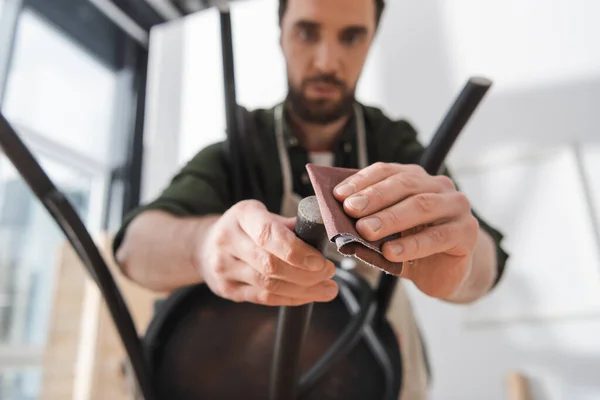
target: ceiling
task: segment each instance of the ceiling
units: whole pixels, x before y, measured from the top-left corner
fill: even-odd
[[[237,0],[86,0],[93,4],[123,30],[136,39],[146,45],[149,32],[153,26],[170,21],[179,19],[191,14],[204,10],[211,7],[225,7],[230,3]]]
[[[143,28],[148,29],[154,25],[170,20],[181,18],[185,16],[212,7],[224,7],[236,0],[103,0],[112,2]]]

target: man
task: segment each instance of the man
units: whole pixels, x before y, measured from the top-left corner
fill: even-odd
[[[474,214],[466,196],[458,191],[449,176],[432,176],[416,165],[423,150],[414,130],[406,121],[391,121],[378,109],[358,104],[354,97],[355,89],[384,8],[383,0],[280,0],[281,47],[287,63],[289,92],[285,102],[270,109],[252,111],[262,152],[253,162],[266,198],[264,204],[252,199],[234,203],[231,195],[229,161],[223,143],[214,144],[200,151],[175,177],[159,198],[131,214],[116,237],[115,252],[118,263],[129,278],[150,289],[166,292],[187,285],[204,282],[218,295],[237,302],[250,302],[275,306],[331,301],[337,294],[334,264],[315,249],[298,240],[292,231],[299,198],[314,194],[304,168],[308,162],[362,170],[335,188],[335,195],[349,215],[357,219],[357,231],[370,241],[403,231],[402,238],[387,242],[382,248],[385,258],[405,265],[403,276],[429,296],[453,303],[468,303],[484,297],[500,278],[507,256],[500,246],[502,235]],[[388,316],[399,337],[403,360],[402,399],[424,398],[427,389],[428,377],[425,355],[416,323],[403,287],[399,285]],[[368,280],[373,277],[374,268],[359,270]]]

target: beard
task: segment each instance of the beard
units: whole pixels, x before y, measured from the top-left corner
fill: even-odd
[[[334,77],[330,75],[322,75],[311,78],[308,78],[303,81],[300,87],[295,86],[288,80],[288,94],[286,99],[293,112],[294,112],[303,120],[309,123],[323,125],[334,122],[348,115],[353,112],[353,105],[355,101],[355,93],[353,89],[349,89],[345,84]],[[328,99],[312,100],[308,99],[304,94],[306,87],[312,83],[325,83],[334,85],[341,91],[341,98],[334,102]]]

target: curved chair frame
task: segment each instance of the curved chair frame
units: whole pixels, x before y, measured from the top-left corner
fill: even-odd
[[[157,399],[152,374],[153,354],[149,347],[145,348],[137,334],[129,311],[110,271],[77,213],[62,192],[58,190],[6,119],[0,113],[0,145],[11,162],[39,200],[51,215],[70,242],[103,295],[130,360],[140,390],[146,400]],[[395,392],[394,372],[383,354],[375,349],[377,340],[369,331],[370,327],[384,320],[398,278],[383,273],[376,291],[366,288],[358,279],[339,269],[337,278],[341,288],[340,296],[350,310],[354,310],[352,321],[331,348],[308,373],[299,379],[299,392],[315,383],[340,355],[350,350],[361,336],[366,337],[374,346],[373,352],[381,362],[384,374],[393,376],[387,380],[390,386],[385,397],[390,399],[390,393]],[[429,174],[438,174],[446,157],[458,136],[490,87],[492,82],[484,78],[470,78],[450,109],[424,153],[420,163]],[[242,196],[241,172],[249,159],[248,155],[243,153],[245,138],[239,128],[243,126],[235,97],[235,81],[233,75],[233,59],[229,10],[222,10],[221,17],[223,55],[225,78],[228,139],[233,156],[242,163],[233,167],[240,191],[237,195]],[[152,323],[144,343],[151,343],[168,324],[170,313],[162,313]],[[174,309],[191,293],[200,288],[186,288],[171,297],[167,306]],[[289,393],[273,396],[271,400],[290,399],[295,395]],[[277,341],[290,341],[283,337],[277,337]],[[308,318],[296,315],[289,318]],[[302,337],[298,341],[294,346],[300,345]],[[282,343],[274,343],[276,348]]]

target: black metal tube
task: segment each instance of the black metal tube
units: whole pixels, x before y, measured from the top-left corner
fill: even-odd
[[[389,356],[383,344],[371,325],[366,324],[363,328],[362,334],[367,346],[369,346],[373,355],[380,365],[384,378],[385,384],[383,400],[394,400],[398,397],[394,393],[393,388],[394,374],[399,372],[395,371]],[[350,312],[354,314],[360,312],[359,303],[350,289],[343,284],[340,288],[340,297]]]
[[[373,326],[379,329],[384,322],[390,303],[395,291],[396,285],[397,287],[398,278],[392,275],[386,274],[381,274],[377,286],[375,294],[376,308],[376,315],[374,321]]]
[[[237,113],[236,84],[234,66],[233,43],[231,20],[230,12],[228,8],[220,8],[220,20],[223,72],[226,124],[227,137],[230,162],[231,162],[232,188],[234,203],[243,199],[243,189],[244,185],[241,166],[242,160],[242,150]]]
[[[305,336],[309,326],[313,303],[292,307],[280,307],[276,332],[270,387],[270,400],[294,400],[298,393],[300,370],[300,356]],[[304,199],[299,203],[298,213],[294,230],[297,236],[313,247],[319,248],[326,237],[325,228],[315,195]]]
[[[438,175],[449,152],[459,135],[493,83],[488,79],[480,77],[472,77],[467,82],[446,115],[431,141],[420,158],[420,164],[430,175]],[[398,280],[394,275],[382,274],[378,284],[376,296],[377,302],[377,322],[381,322],[385,317]]]
[[[135,80],[136,96],[136,115],[134,128],[130,143],[128,145],[128,156],[124,189],[124,194],[122,210],[122,219],[124,220],[131,211],[139,206],[141,197],[141,189],[143,170],[144,144],[144,124],[146,108],[146,98],[148,51],[135,47],[132,51],[137,52],[135,59],[137,72]]]
[[[309,304],[293,307],[280,307],[279,311],[277,328],[275,340],[274,353],[270,385],[270,400],[292,400],[296,398],[298,391],[298,383],[300,372],[300,355],[304,340],[310,321],[313,304]]]
[[[309,370],[301,378],[299,392],[301,396],[308,392],[325,374],[333,365],[337,361],[354,348],[361,338],[364,328],[371,323],[374,313],[376,305],[374,301],[374,294],[371,288],[366,283],[363,285],[354,285],[360,297],[360,302],[358,310],[342,333]],[[349,273],[339,268],[337,272],[338,276],[337,282],[340,287],[349,283],[349,279],[338,279],[349,274]]]
[[[98,286],[104,298],[132,365],[137,381],[145,399],[150,400],[155,399],[151,376],[145,360],[141,342],[131,316],[123,298],[104,260],[74,208],[63,194],[56,187],[46,174],[32,154],[6,120],[0,112],[0,145],[9,159],[36,196],[42,203],[71,243],[87,270]]]
[[[480,77],[473,77],[468,80],[445,117],[434,136],[422,155],[420,160],[420,164],[430,175],[438,175],[443,165],[445,160],[456,140],[492,85],[492,83],[489,79]]]

